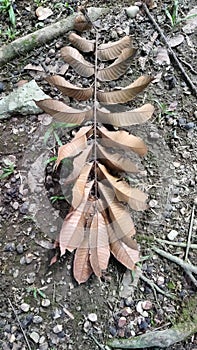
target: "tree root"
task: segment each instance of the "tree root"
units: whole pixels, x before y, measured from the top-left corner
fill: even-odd
[[[0,66],[4,65],[4,64],[18,56],[20,56],[38,47],[47,43],[71,30],[73,30],[74,26],[75,17],[79,14],[77,13],[69,16],[68,17],[50,25],[15,40],[9,44],[5,45],[0,48]],[[101,16],[107,14],[110,10],[107,8],[96,8],[90,7],[88,10],[88,15],[91,21],[95,21]]]

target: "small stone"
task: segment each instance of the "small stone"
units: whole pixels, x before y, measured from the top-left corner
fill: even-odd
[[[152,309],[152,305],[153,306],[151,301],[147,300],[143,302],[142,305],[142,306],[144,310],[148,310]]]
[[[48,53],[48,56],[51,57],[55,55],[55,49],[51,48]]]
[[[14,343],[16,339],[15,335],[13,334],[12,333],[9,339],[9,341],[10,343]]]
[[[57,325],[53,327],[53,330],[54,334],[58,334],[58,333],[62,332],[63,328],[64,327],[60,324],[57,324]]]
[[[88,316],[88,320],[92,322],[97,322],[97,315],[94,313],[90,313]]]
[[[137,14],[139,11],[139,7],[134,5],[135,6],[131,6],[126,9],[127,16],[130,18],[135,18]]]
[[[26,303],[23,303],[23,305],[22,303],[20,307],[23,312],[28,312],[30,308],[30,305]]]
[[[39,324],[43,322],[43,318],[41,316],[35,315],[33,318],[33,323],[35,324]]]
[[[91,325],[90,321],[86,320],[88,321],[85,321],[83,328],[86,333],[90,330],[91,326]]]
[[[115,327],[111,326],[110,325],[109,330],[110,334],[113,336],[115,336],[117,333],[117,331]]]
[[[184,127],[187,131],[188,130],[195,128],[196,125],[194,124],[196,123],[191,122],[187,123]]]
[[[4,91],[4,85],[1,81],[0,84],[0,93]]]
[[[120,317],[119,321],[118,322],[118,327],[121,328],[122,328],[126,325],[127,321],[126,317]]]
[[[145,320],[141,320],[138,324],[140,330],[144,331],[148,328],[148,324]]]
[[[16,250],[18,254],[22,254],[24,252],[23,245],[20,243],[19,243],[16,248]]]
[[[4,248],[4,251],[7,252],[11,252],[15,251],[15,243],[14,242],[10,242],[6,244]]]
[[[13,209],[17,210],[19,207],[19,203],[15,201],[12,205]]]
[[[132,309],[129,307],[125,307],[122,311],[121,313],[123,317],[124,316],[127,317],[127,316],[132,314]]]
[[[41,304],[43,307],[47,307],[50,306],[50,300],[48,299],[43,299],[41,303]]]
[[[29,335],[33,342],[37,344],[39,341],[40,337],[38,333],[34,331],[29,334],[31,335]]]
[[[165,280],[163,276],[158,276],[157,281],[157,285],[159,286],[163,285]]]
[[[32,314],[28,314],[21,322],[23,328],[25,329],[32,323],[33,319],[33,315]]]
[[[178,235],[178,231],[175,230],[171,230],[168,234],[167,236],[169,240],[173,241],[177,236]]]
[[[26,261],[26,264],[30,264],[33,260],[35,257],[32,253],[28,253],[28,255],[27,253],[25,257]]]
[[[40,350],[48,350],[49,348],[48,344],[46,342],[42,344],[40,344],[39,349]]]
[[[152,199],[152,200],[149,201],[149,204],[150,208],[155,208],[156,207],[158,203],[157,200]]]
[[[45,336],[41,336],[39,342],[39,344],[41,344],[45,343],[46,339]]]
[[[33,284],[35,280],[36,276],[37,275],[33,272],[32,272],[28,274],[27,279],[27,283],[29,284]]]

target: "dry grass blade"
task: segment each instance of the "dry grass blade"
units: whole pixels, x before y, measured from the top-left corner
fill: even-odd
[[[54,85],[66,96],[68,96],[74,98],[79,101],[83,100],[83,101],[87,100],[91,98],[93,94],[93,88],[86,88],[78,87],[65,80],[64,78],[58,75],[54,75],[46,78],[46,81],[53,85]]]
[[[84,135],[76,139],[74,139],[69,143],[59,147],[58,152],[58,157],[56,163],[56,167],[58,167],[60,163],[64,158],[73,157],[77,155],[86,148],[87,144],[87,140],[86,135]]]
[[[81,170],[85,164],[91,153],[93,145],[91,144],[92,145],[88,145],[87,148],[76,157],[74,158],[73,163],[73,169],[71,173],[65,180],[64,184],[66,185],[76,180],[80,174]]]
[[[110,252],[108,234],[104,219],[101,213],[96,212],[93,218],[90,228],[89,244],[90,248],[90,263],[93,270],[96,276],[100,277],[102,273],[102,270],[106,270],[107,268],[110,256]]]
[[[98,158],[100,159],[101,163],[113,170],[118,171],[130,172],[135,173],[139,172],[138,168],[137,167],[128,157],[126,158],[125,158],[121,155],[118,153],[113,153],[107,152],[106,148],[105,148],[100,145],[97,146],[98,154]]]
[[[92,273],[93,272],[92,268],[90,264],[89,253],[89,241],[88,232],[86,232],[86,235],[82,243],[77,249],[75,253],[74,262],[74,267],[73,269],[74,273],[74,277],[79,284],[86,282]]]
[[[125,73],[130,64],[131,56],[132,58],[136,51],[134,48],[125,48],[127,49],[123,49],[122,53],[120,55],[115,61],[114,63],[107,67],[98,71],[97,78],[101,81],[107,81],[116,80]]]
[[[78,52],[78,50],[68,46],[65,47],[61,49],[61,54],[65,61],[80,75],[84,77],[89,77],[93,75],[94,73],[94,65],[93,65],[84,59],[82,55]]]
[[[69,36],[69,40],[73,46],[77,48],[79,50],[83,52],[93,52],[94,50],[95,45],[95,41],[93,40],[88,40],[84,38],[83,38],[75,33],[71,33]]]
[[[98,58],[103,61],[113,60],[114,59],[118,57],[122,52],[122,50],[126,48],[130,48],[132,43],[132,40],[130,36],[126,36],[121,39],[117,41],[99,45],[98,50]]]
[[[100,143],[105,146],[110,147],[115,147],[135,152],[136,153],[141,156],[142,156],[146,155],[147,151],[147,147],[142,140],[138,137],[131,135],[127,132],[123,130],[115,131],[116,132],[110,131],[109,132],[106,128],[102,127],[97,127],[100,132]]]
[[[146,104],[141,107],[128,111],[116,113],[112,113],[105,109],[98,109],[97,112],[97,120],[102,123],[107,124],[112,124],[113,126],[120,127],[133,125],[145,123],[146,121],[150,119],[154,111],[154,107],[150,104]]]
[[[131,100],[137,95],[145,89],[154,78],[153,78],[149,76],[142,76],[128,86],[120,90],[118,90],[110,92],[104,92],[98,91],[97,93],[98,101],[105,104],[112,104],[123,103],[127,102]]]
[[[60,122],[69,123],[78,125],[82,123],[85,119],[91,119],[93,114],[93,110],[87,110],[83,111],[76,109],[70,107],[64,103],[60,101],[52,99],[43,99],[45,100],[36,101],[37,106],[44,110],[45,112],[49,114],[56,120]]]
[[[147,209],[147,205],[146,203],[147,199],[147,195],[143,192],[140,190],[136,188],[131,188],[127,183],[123,181],[119,181],[120,179],[109,174],[107,170],[104,165],[98,164],[99,167],[102,172],[113,188],[116,196],[119,201],[128,203],[131,208],[135,210],[139,211]]]
[[[72,192],[73,196],[72,201],[72,207],[75,209],[79,206],[82,200],[84,195],[84,191],[87,183],[88,177],[92,168],[93,164],[94,163],[86,163],[81,169],[80,174],[78,178],[73,187]]]

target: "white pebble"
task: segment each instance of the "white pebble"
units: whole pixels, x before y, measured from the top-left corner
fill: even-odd
[[[43,299],[41,303],[42,306],[44,307],[48,307],[50,304],[50,300],[48,299]]]
[[[60,333],[61,331],[62,333],[63,327],[61,324],[57,324],[57,325],[53,327],[53,332],[56,334]]]
[[[173,241],[177,236],[178,235],[178,231],[175,230],[171,230],[168,234],[167,236],[169,240]]]
[[[131,6],[127,8],[126,11],[127,14],[129,18],[135,18],[136,16],[139,11],[139,7],[137,6]]]
[[[88,316],[88,320],[92,322],[96,322],[97,320],[97,315],[94,313],[90,313]]]
[[[34,331],[31,333],[29,334],[31,335],[29,335],[33,342],[37,344],[39,341],[40,337],[38,333]]]
[[[28,312],[30,308],[30,305],[26,303],[23,303],[23,305],[22,303],[20,307],[23,312]]]

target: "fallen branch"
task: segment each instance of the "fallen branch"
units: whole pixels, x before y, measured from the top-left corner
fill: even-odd
[[[188,259],[189,250],[191,243],[190,244],[191,240],[192,232],[194,219],[194,215],[195,205],[193,205],[191,216],[190,224],[189,229],[187,244],[185,256],[185,261],[189,260]]]
[[[179,69],[184,77],[187,84],[191,90],[193,95],[195,96],[197,95],[197,91],[196,87],[193,83],[180,62],[178,58],[170,46],[163,32],[160,27],[151,14],[148,8],[145,3],[142,3],[142,6],[144,10],[148,17],[159,33],[168,50],[169,54],[173,59],[176,63]]]
[[[68,17],[50,25],[15,40],[9,44],[5,45],[0,48],[0,66],[4,65],[4,64],[18,56],[20,56],[38,47],[47,43],[71,30],[73,30],[74,26],[75,17],[79,14],[77,13],[69,16]],[[107,14],[109,10],[108,8],[96,8],[90,7],[88,10],[88,15],[91,21],[95,21],[101,16]]]

